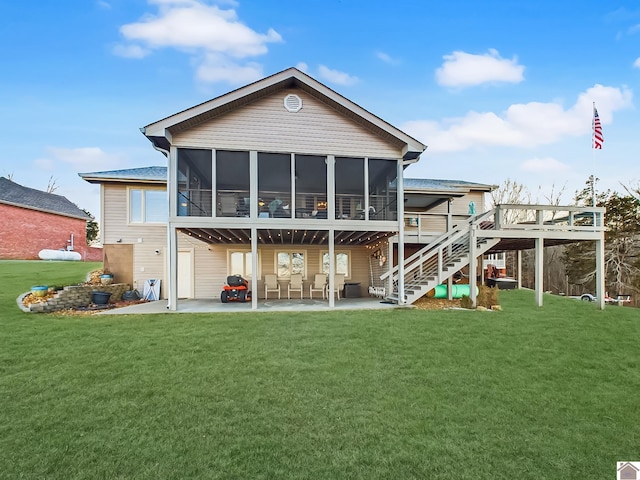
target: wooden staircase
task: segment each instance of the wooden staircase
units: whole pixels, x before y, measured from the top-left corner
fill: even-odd
[[[405,304],[411,304],[423,296],[437,285],[444,283],[458,271],[469,264],[471,247],[475,241],[475,253],[476,258],[484,253],[499,242],[499,238],[482,236],[483,225],[488,229],[493,229],[493,223],[487,220],[495,215],[494,209],[482,214],[471,217],[466,221],[445,233],[419,251],[407,258],[404,263],[404,282]],[[387,281],[390,275],[393,279],[393,291],[386,297],[387,301],[398,303],[399,298],[398,287],[398,266],[380,277],[382,281]]]

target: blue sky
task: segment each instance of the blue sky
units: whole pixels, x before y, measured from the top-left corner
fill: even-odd
[[[567,202],[593,172],[600,178],[599,188],[623,191],[621,184],[636,186],[640,180],[640,118],[635,108],[640,74],[640,4],[635,0],[539,0],[535,2],[458,0],[436,1],[284,0],[69,0],[58,2],[0,0],[0,50],[3,61],[0,70],[0,137],[4,151],[0,175],[11,176],[16,183],[44,190],[53,177],[60,193],[98,216],[99,189],[82,181],[76,173],[165,164],[164,157],[154,150],[138,128],[293,65],[430,146],[418,164],[409,168],[406,176],[453,179],[499,184],[509,179],[526,185],[535,201],[563,190]],[[602,120],[605,142],[601,152],[591,149],[592,102],[596,102]]]

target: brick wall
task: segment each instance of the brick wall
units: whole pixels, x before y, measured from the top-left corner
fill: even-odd
[[[0,259],[39,259],[38,254],[41,249],[65,250],[73,233],[74,240],[74,251],[79,252],[83,260],[102,261],[102,250],[94,247],[88,247],[86,243],[86,221],[59,215],[4,204],[0,204]]]

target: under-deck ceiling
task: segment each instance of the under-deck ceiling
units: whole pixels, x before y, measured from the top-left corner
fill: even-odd
[[[295,229],[258,229],[258,244],[267,245],[329,245],[329,232],[325,230]],[[251,244],[251,229],[194,228],[180,228],[179,232],[209,244]],[[395,235],[395,232],[365,231],[342,231],[335,231],[335,245],[369,245],[387,237]]]

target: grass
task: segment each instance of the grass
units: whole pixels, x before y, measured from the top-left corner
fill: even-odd
[[[500,297],[504,312],[398,310],[386,311],[220,314],[179,314],[73,317],[20,313],[14,298],[37,283],[78,283],[93,264],[0,261],[0,479],[501,479],[615,478],[616,460],[640,460],[640,373],[638,341],[640,316],[637,309],[612,307],[600,312],[592,304],[545,295],[545,307],[535,308],[532,291],[502,291]]]

